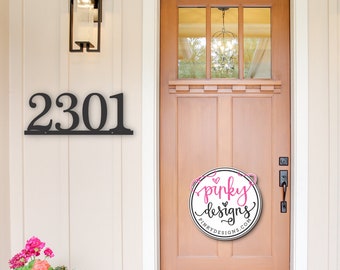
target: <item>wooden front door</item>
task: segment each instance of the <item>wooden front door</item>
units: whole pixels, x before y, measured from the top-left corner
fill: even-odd
[[[160,198],[161,224],[161,270],[238,270],[289,270],[290,206],[290,118],[289,0],[232,0],[228,1],[214,0],[161,0],[161,66],[160,89]],[[191,188],[194,179],[212,169],[221,167],[232,167],[257,176],[257,183],[263,199],[262,214],[256,226],[242,238],[231,241],[223,241],[212,239],[201,232],[192,221],[188,207]],[[228,62],[221,63],[228,57],[224,54],[219,60],[213,40],[220,25],[223,36],[229,34],[229,44],[234,51],[229,51]],[[287,205],[287,213],[281,213],[280,205],[283,198],[283,188],[279,186],[279,175],[282,170],[288,172]],[[279,157],[288,157],[288,164],[279,162]],[[221,14],[221,20],[214,19],[215,14]]]

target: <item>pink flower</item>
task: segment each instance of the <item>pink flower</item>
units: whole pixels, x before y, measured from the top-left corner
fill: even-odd
[[[54,257],[54,253],[53,252],[50,248],[46,248],[44,251],[45,256],[50,257],[50,258]]]
[[[41,241],[36,237],[31,237],[26,243],[25,248],[19,253],[12,257],[9,263],[10,269],[19,270],[23,268],[29,270],[27,269],[34,270],[51,270],[53,269],[45,258],[50,258],[54,257],[54,252],[49,248],[45,248],[45,243]],[[44,249],[45,259],[41,260],[36,257],[39,256],[43,249]]]
[[[36,260],[32,269],[33,270],[48,270],[50,266],[50,264],[45,260]]]
[[[35,254],[32,254],[32,252],[28,250],[24,249],[21,251],[21,252],[24,257],[25,255],[25,257],[27,260],[32,256]]]
[[[27,259],[24,253],[22,252],[20,253],[19,253],[14,256],[13,257],[9,262],[10,268],[13,269],[18,268],[24,266],[27,261]]]
[[[41,242],[39,238],[32,236],[26,243],[26,244],[25,248],[29,255],[32,256],[39,256],[40,254],[41,249],[43,249],[45,245],[45,243]]]

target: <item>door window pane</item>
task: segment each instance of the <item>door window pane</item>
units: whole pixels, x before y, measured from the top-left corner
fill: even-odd
[[[206,8],[179,8],[179,15],[178,42],[178,78],[206,78]]]
[[[178,7],[178,43],[177,48],[178,78],[199,79],[221,78],[242,79],[270,79],[272,75],[271,66],[272,59],[271,44],[271,9],[268,7],[246,7],[242,8],[243,16],[241,23],[239,20],[239,9],[236,7],[226,7],[216,6],[211,8],[199,7]],[[210,17],[206,15],[207,9],[210,13]],[[243,31],[238,31],[241,26]],[[244,57],[239,57],[240,53]],[[239,74],[241,69],[243,74]],[[240,58],[243,62],[239,63]]]
[[[244,8],[244,78],[254,78],[271,79],[271,12],[270,8]]]
[[[238,34],[238,8],[217,7],[215,8],[211,8],[211,78],[238,78]]]

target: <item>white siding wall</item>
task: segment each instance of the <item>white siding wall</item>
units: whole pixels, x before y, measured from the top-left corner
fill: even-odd
[[[148,270],[157,269],[157,222],[159,217],[157,210],[157,151],[158,19],[158,0],[103,0],[104,10],[102,36],[102,52],[98,54],[73,54],[68,52],[68,1],[48,0],[10,0],[10,5],[10,67],[7,63],[8,48],[6,32],[8,19],[5,8],[0,9],[0,31],[3,37],[0,46],[0,84],[0,114],[2,131],[10,130],[9,138],[5,131],[0,133],[0,178],[0,218],[1,222],[0,239],[0,268],[6,270],[10,232],[11,254],[21,249],[25,239],[33,235],[39,236],[54,248],[56,255],[54,263],[67,265],[72,269],[83,269]],[[293,192],[294,205],[292,253],[292,269],[301,270],[340,270],[340,209],[339,205],[340,191],[339,177],[340,125],[339,65],[340,33],[338,0],[291,0],[292,5],[293,111],[294,182]],[[38,91],[49,93],[54,98],[64,91],[71,91],[81,100],[89,93],[96,91],[106,96],[123,92],[125,100],[125,124],[136,133],[132,136],[76,136],[72,137],[50,136],[24,136],[23,132],[35,113],[28,105],[29,96]],[[68,122],[64,115],[54,107],[51,118]],[[8,221],[8,198],[10,194],[10,225]],[[10,193],[7,192],[10,172]],[[8,84],[10,84],[8,113]]]
[[[9,249],[10,245],[9,230],[10,232],[9,215],[9,170],[8,166],[9,162],[8,132],[9,128],[8,117],[9,113],[8,108],[9,71],[8,69],[9,65],[9,0],[4,0],[1,4],[2,6],[0,10],[0,32],[1,36],[0,49],[0,255],[0,269],[6,269],[8,265],[7,262],[10,255]]]
[[[339,240],[340,226],[339,219],[340,215],[339,200],[339,143],[340,139],[339,134],[340,121],[339,108],[339,57],[339,14],[338,1],[334,0],[321,1],[309,0],[309,29],[308,33],[309,51],[309,122],[309,171],[308,190],[309,194],[308,203],[308,270],[325,269],[339,269]]]
[[[65,264],[71,269],[140,269],[142,252],[141,159],[141,29],[142,11],[141,0],[103,0],[102,46],[101,53],[68,53],[68,17],[69,1],[51,0],[11,0],[11,65],[10,114],[11,130],[10,141],[11,157],[10,161],[11,181],[11,232],[12,254],[19,251],[27,238],[33,235],[37,236],[51,245],[56,255],[54,264]],[[51,119],[67,124],[67,115],[55,106],[55,98],[60,94],[67,91],[75,94],[79,100],[80,112],[83,99],[90,93],[98,92],[106,97],[110,115],[106,129],[114,127],[116,114],[115,102],[108,96],[124,92],[124,120],[126,127],[134,130],[134,136],[24,136],[24,130],[40,109],[34,110],[29,107],[28,101],[32,94],[38,92],[48,93],[52,98]],[[98,120],[98,113],[94,112],[90,115]]]

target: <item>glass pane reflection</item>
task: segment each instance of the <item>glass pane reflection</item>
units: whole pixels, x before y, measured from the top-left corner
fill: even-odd
[[[244,8],[244,78],[254,78],[271,79],[271,12],[270,8]]]
[[[206,8],[179,8],[179,15],[178,42],[178,78],[206,78]]]
[[[211,31],[212,35],[211,42],[211,78],[238,78],[238,8],[218,7],[215,8],[211,8]]]

